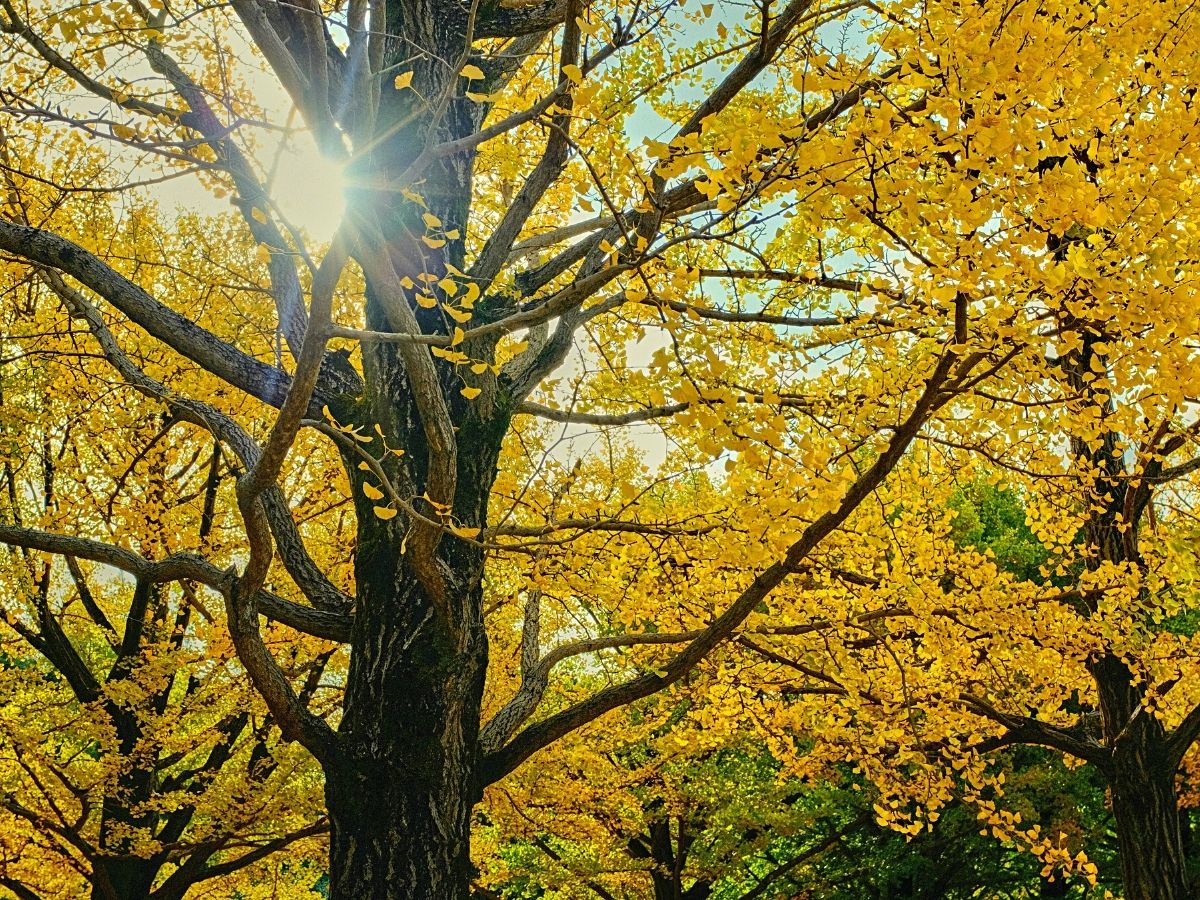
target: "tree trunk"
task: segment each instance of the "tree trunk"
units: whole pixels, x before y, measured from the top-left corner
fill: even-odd
[[[359,603],[341,734],[346,739],[344,763],[326,772],[326,796],[331,824],[331,900],[425,900],[467,898],[470,878],[469,839],[471,809],[475,800],[475,756],[487,650],[481,621],[468,634],[465,646],[457,646],[416,583],[397,564],[396,546],[380,542],[360,550],[359,571]],[[389,577],[396,572],[402,582],[393,588]],[[477,595],[464,604],[479,608]]]
[[[1112,806],[1116,823],[1126,900],[1185,900],[1194,896],[1187,885],[1186,863],[1174,775],[1162,755],[1163,742],[1130,742],[1131,746],[1119,748],[1114,757],[1116,769],[1111,785]],[[1161,733],[1162,729],[1155,723],[1154,729]]]
[[[423,900],[468,898],[469,893],[469,804],[463,802],[463,793],[450,785],[420,785],[399,777],[390,784],[361,770],[327,778],[327,799],[332,826],[330,900]]]
[[[144,900],[149,896],[151,888],[160,868],[158,862],[135,857],[123,858],[101,858],[92,860],[93,867],[91,900]]]
[[[482,697],[487,661],[487,642],[482,620],[482,568],[480,556],[468,545],[446,541],[439,553],[456,593],[451,604],[459,619],[452,624],[441,614],[400,553],[402,527],[361,517],[357,558],[358,599],[340,737],[344,738],[342,761],[326,770],[326,798],[331,824],[331,900],[453,900],[469,896],[471,809],[477,800],[476,759]]]
[[[1195,895],[1188,889],[1186,857],[1175,780],[1175,769],[1169,758],[1166,732],[1160,721],[1141,707],[1144,693],[1122,661],[1108,655],[1093,662],[1090,667],[1097,684],[1106,737],[1112,753],[1108,777],[1120,855],[1126,900],[1187,900]]]
[[[470,812],[478,799],[476,754],[488,650],[482,610],[482,549],[444,534],[434,555],[446,587],[431,595],[428,560],[416,560],[404,515],[382,522],[364,495],[359,459],[350,454],[345,461],[357,504],[356,609],[341,726],[343,760],[326,767],[326,797],[331,826],[331,900],[456,900],[470,896]],[[439,159],[422,173],[418,189],[425,207],[406,198],[395,186],[410,187],[401,176],[435,129],[437,142],[459,139],[479,129],[483,106],[457,98],[434,122],[412,117],[423,97],[437,97],[459,75],[442,60],[459,58],[466,44],[466,15],[456,7],[409,0],[388,6],[388,32],[406,39],[388,43],[388,64],[412,66],[415,90],[383,90],[376,145],[355,162],[356,177],[367,187],[351,192],[351,206],[374,209],[388,255],[398,275],[418,284],[465,264],[465,236],[472,193],[473,151]],[[404,448],[403,459],[372,445],[388,475],[420,505],[434,461],[400,347],[381,343],[362,347],[366,393],[342,411],[368,434],[378,430],[389,448]],[[457,476],[452,521],[466,527],[483,528],[507,418],[484,422],[461,393],[462,381],[456,367],[435,361],[443,394],[457,433]],[[367,280],[365,319],[369,329],[391,330],[379,286]],[[442,230],[457,232],[438,253],[421,243],[425,208],[439,219]],[[448,334],[447,319],[440,309],[425,309],[405,295],[423,331]],[[436,518],[440,512],[423,505],[424,514]],[[413,45],[429,50],[413,57]]]

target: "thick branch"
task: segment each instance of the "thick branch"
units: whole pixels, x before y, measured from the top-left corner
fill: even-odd
[[[1177,769],[1189,750],[1200,736],[1200,705],[1196,705],[1184,718],[1180,724],[1169,737],[1167,747],[1167,759],[1173,770]]]
[[[579,0],[564,0],[563,9],[567,21],[563,31],[557,91],[562,94],[550,124],[549,133],[543,155],[524,183],[480,253],[470,275],[482,284],[490,284],[505,264],[512,246],[532,211],[548,189],[562,173],[566,165],[570,144],[572,96],[569,89],[570,80],[564,72],[567,66],[575,65],[578,61],[580,30],[575,18],[580,10]]]
[[[345,152],[329,107],[330,81],[328,67],[331,46],[317,7],[298,0],[292,2],[293,19],[300,19],[302,24],[297,28],[291,28],[286,36],[281,36],[265,14],[258,0],[233,0],[232,6],[252,39],[264,56],[282,85],[312,130],[322,150],[335,156],[343,156]],[[276,16],[277,22],[286,22],[282,16]]]
[[[36,265],[59,271],[72,277],[100,295],[149,334],[228,383],[273,406],[279,406],[285,397],[289,380],[285,373],[240,351],[153,298],[143,289],[76,244],[54,233],[0,220],[0,249]]]
[[[257,463],[260,452],[258,445],[234,420],[207,404],[172,393],[137,367],[120,348],[97,311],[81,293],[72,288],[52,269],[42,273],[47,284],[64,302],[73,315],[84,319],[108,361],[129,384],[147,396],[164,402],[180,418],[207,430],[219,440],[232,448],[247,470]],[[281,490],[271,485],[263,496],[264,507],[285,568],[308,599],[322,609],[341,611],[347,610],[353,601],[332,584],[308,554]]]
[[[238,506],[244,521],[250,554],[244,571],[224,594],[230,633],[239,658],[287,739],[298,741],[324,763],[329,761],[336,743],[336,734],[322,719],[311,713],[296,693],[264,643],[259,626],[257,599],[270,567],[274,549],[265,508],[260,499],[265,490],[274,486],[286,455],[290,451],[316,387],[330,324],[333,292],[348,257],[345,235],[339,232],[314,278],[311,306],[311,321],[298,359],[295,376],[258,461],[237,483]]]
[[[692,115],[676,134],[678,138],[700,130],[705,120],[721,111],[769,64],[805,14],[813,4],[814,0],[792,0],[775,19],[756,45],[725,77],[713,92],[695,108]]]
[[[540,3],[516,5],[505,5],[498,2],[489,4],[481,14],[476,25],[475,38],[510,38],[537,35],[566,22],[571,0],[546,0]]]
[[[196,555],[178,554],[156,562],[124,549],[95,540],[26,528],[0,526],[0,543],[66,556],[89,560],[113,567],[151,583],[191,580],[224,594],[230,587],[231,574]],[[256,602],[263,615],[306,633],[329,640],[345,642],[349,639],[351,620],[349,616],[300,606],[266,591],[259,591]]]
[[[678,644],[701,637],[702,631],[683,632],[610,635],[586,639],[561,645],[548,653],[522,674],[522,683],[513,696],[480,731],[479,747],[485,754],[497,751],[516,729],[532,715],[541,700],[549,681],[549,676],[556,665],[569,657],[596,652],[600,650],[646,645]]]
[[[809,554],[826,537],[842,524],[866,497],[880,485],[903,455],[931,414],[950,398],[940,393],[954,366],[956,358],[952,352],[944,352],[908,417],[896,428],[889,443],[872,464],[849,488],[837,507],[816,519],[789,548],[784,558],[762,571],[730,606],[658,672],[645,674],[606,689],[526,729],[500,750],[486,756],[481,765],[480,778],[481,786],[492,783],[512,771],[536,751],[609,711],[655,693],[678,681],[732,634],[750,612],[790,575],[800,570]]]
[[[1061,728],[1026,716],[1005,714],[984,699],[964,693],[961,698],[969,709],[1004,727],[1006,731],[1001,740],[1003,744],[1021,743],[1046,746],[1093,763],[1105,769],[1110,761],[1110,751],[1094,741],[1080,736],[1067,729]]]

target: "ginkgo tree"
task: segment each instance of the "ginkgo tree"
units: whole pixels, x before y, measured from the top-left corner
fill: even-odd
[[[975,656],[981,647],[980,624],[996,617],[997,609],[950,591],[928,622],[916,608],[901,609],[861,571],[848,589],[859,593],[848,616],[835,589],[814,578],[793,605],[771,601],[770,616],[751,621],[708,668],[614,719],[543,751],[543,765],[517,771],[485,799],[474,849],[488,886],[500,896],[532,892],[529,884],[570,897],[727,898],[817,896],[838,897],[1081,896],[1089,887],[1085,877],[1064,878],[1060,865],[1038,877],[1047,864],[1009,830],[978,832],[983,807],[970,797],[969,778],[981,778],[970,754],[937,747],[926,732],[908,733],[906,716],[988,736],[990,754],[986,791],[1000,791],[1000,808],[1052,838],[1055,852],[1069,851],[1075,876],[1084,865],[1103,888],[1121,884],[1102,773],[1054,759],[1050,750],[997,741],[1003,727],[968,712],[953,691],[993,673],[961,654],[934,661],[931,646],[940,623]],[[938,554],[917,553],[946,589],[947,569],[939,560],[966,551],[969,566],[988,550],[1000,586],[1042,581],[1039,570],[1051,557],[1028,526],[1019,493],[992,487],[983,479],[958,484],[944,503],[942,491],[923,495],[933,505],[939,529]],[[895,664],[877,637],[894,641],[893,652],[907,663],[910,643],[925,651],[918,659],[930,672],[898,673],[913,684],[913,708],[900,703],[881,710],[882,691],[871,682],[896,680]],[[913,802],[931,799],[920,776],[939,765],[950,771],[951,796],[926,809],[915,828]],[[703,589],[675,548],[660,577],[677,594]],[[1071,689],[1059,670],[1029,667],[1019,677]],[[921,550],[923,539],[892,518],[897,548]],[[1030,640],[1024,634],[995,634],[992,654],[1014,653],[1000,644]],[[610,563],[598,547],[595,580]],[[586,667],[574,668],[576,680],[601,677]],[[926,738],[920,756],[900,757]],[[941,694],[925,693],[924,684],[941,686]]]
[[[13,268],[55,294],[117,379],[237,460],[237,489],[218,498],[241,535],[202,563],[173,552],[153,561],[118,546],[123,536],[4,524],[0,540],[16,547],[105,564],[159,585],[190,579],[221,594],[236,656],[286,739],[305,746],[325,773],[331,897],[466,897],[472,811],[485,791],[557,739],[703,670],[702,664],[749,620],[770,635],[773,591],[822,575],[815,555],[879,489],[912,445],[1035,354],[1028,319],[1006,289],[1061,292],[1062,284],[1033,279],[1050,236],[1112,228],[1092,184],[1049,172],[1060,155],[1074,173],[1101,123],[1182,136],[1191,107],[1173,66],[1131,77],[1105,61],[1154,66],[1162,47],[1187,47],[1184,7],[1127,13],[1087,1],[1013,6],[792,1],[746,5],[549,0],[527,4],[406,0],[52,3],[0,0],[5,57],[3,112],[11,190],[0,226],[0,250]],[[19,213],[22,190],[91,194],[106,209],[112,188],[191,177],[235,206],[241,221],[229,253],[256,246],[271,313],[227,300],[235,334],[147,272],[103,223],[63,217],[52,200],[34,220]],[[285,220],[273,196],[306,191],[303,181],[272,185],[268,138],[297,124],[267,100],[266,78],[280,88],[321,151],[345,169],[347,213],[327,246],[315,246]],[[341,710],[325,716],[264,635],[262,618],[348,647]],[[282,485],[345,486],[354,508],[352,579],[331,569],[330,530],[299,521]],[[84,179],[68,163],[47,176],[38,155],[84,153],[85,141],[106,142],[113,166]],[[547,693],[560,662],[606,657],[603,682]],[[673,450],[654,466],[614,432],[655,423]],[[588,427],[605,434],[568,466],[560,447]],[[1011,171],[1042,186],[1016,199],[989,185]],[[597,534],[612,571],[589,583],[575,576],[594,555]],[[699,590],[666,591],[668,567],[686,568]],[[520,650],[508,671],[488,658],[491,641]],[[210,258],[191,276],[224,282],[227,265]],[[682,510],[663,485],[687,482],[691,504]],[[1071,92],[1054,93],[1069,58]],[[291,583],[304,603],[267,589]],[[1005,214],[1024,201],[1029,222]]]

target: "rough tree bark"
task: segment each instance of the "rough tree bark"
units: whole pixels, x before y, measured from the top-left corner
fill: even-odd
[[[1187,868],[1176,781],[1177,761],[1171,759],[1166,731],[1159,720],[1128,705],[1139,692],[1130,686],[1129,672],[1121,662],[1108,657],[1091,667],[1101,693],[1101,705],[1106,721],[1123,722],[1120,733],[1113,735],[1109,786],[1119,848],[1125,896],[1130,900],[1183,900],[1195,896],[1188,883]],[[1118,718],[1112,714],[1117,710],[1127,714]]]

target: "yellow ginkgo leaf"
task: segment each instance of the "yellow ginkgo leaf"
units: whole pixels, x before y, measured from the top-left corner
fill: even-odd
[[[266,224],[268,220],[267,214],[256,206],[250,209],[250,216],[257,222],[261,224]]]
[[[422,219],[427,228],[439,228],[442,224],[442,220],[437,216],[429,212],[422,213]]]
[[[476,80],[485,78],[485,74],[477,65],[469,64],[462,68],[460,75],[469,80]]]
[[[468,361],[468,357],[460,351],[452,350],[442,347],[436,346],[432,346],[429,351],[436,357],[440,358],[457,365]]]
[[[469,400],[473,400],[481,394],[481,389],[477,387],[465,387],[461,389],[460,393]]]
[[[376,517],[382,520],[389,520],[393,518],[397,515],[397,509],[390,507],[378,506],[374,506],[373,511]]]
[[[450,531],[456,536],[464,538],[475,538],[481,533],[481,529],[476,527],[455,526],[451,526]]]
[[[447,242],[446,240],[439,238],[435,238],[428,236],[422,236],[421,240],[429,247],[432,249],[437,249],[445,246]]]
[[[368,499],[375,500],[383,499],[384,494],[376,486],[368,482],[364,482],[363,487],[363,492]]]
[[[464,331],[460,326],[456,326],[453,333],[450,346],[456,346],[462,342],[465,335]]]
[[[407,71],[396,76],[394,80],[394,86],[396,90],[401,90],[410,87],[412,82],[414,73],[411,71]]]

